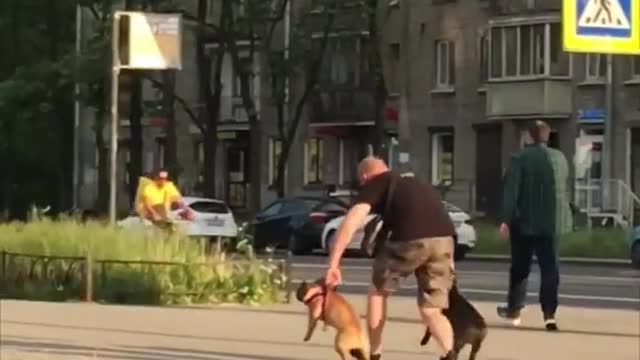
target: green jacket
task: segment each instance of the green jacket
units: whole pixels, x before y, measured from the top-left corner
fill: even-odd
[[[551,162],[555,177],[556,213],[555,211],[556,231],[556,235],[562,235],[571,232],[573,228],[573,219],[570,206],[569,182],[569,166],[566,158],[562,152],[556,149],[546,147],[547,154]]]
[[[516,223],[524,235],[537,236],[554,236],[556,231],[556,179],[547,146],[543,144],[534,144],[527,146],[520,152],[512,156],[508,169],[505,175],[502,212],[502,222],[506,223],[513,227]]]

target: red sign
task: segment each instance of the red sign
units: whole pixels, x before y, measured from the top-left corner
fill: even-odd
[[[392,106],[389,106],[385,108],[385,119],[391,121],[397,121],[398,119],[398,112],[397,108]]]

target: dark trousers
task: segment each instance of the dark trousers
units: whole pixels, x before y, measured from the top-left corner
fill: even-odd
[[[553,236],[531,236],[522,234],[517,227],[511,228],[511,262],[508,301],[509,308],[514,310],[523,308],[525,304],[527,288],[527,282],[530,272],[531,263],[533,254],[535,253],[539,267],[541,276],[541,284],[539,294],[539,299],[542,309],[545,318],[554,317],[558,304],[559,270],[555,240]]]

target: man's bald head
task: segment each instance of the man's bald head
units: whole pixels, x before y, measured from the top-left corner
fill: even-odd
[[[358,177],[361,185],[367,182],[371,178],[382,173],[389,171],[389,170],[386,164],[382,159],[372,156],[367,156],[359,163],[358,168]]]

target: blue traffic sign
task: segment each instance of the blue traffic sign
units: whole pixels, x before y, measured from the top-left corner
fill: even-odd
[[[563,43],[565,51],[613,54],[640,54],[640,0],[563,0],[563,14],[562,18],[563,28]]]
[[[577,34],[582,35],[605,36],[617,38],[629,38],[631,35],[631,26],[634,22],[633,15],[631,9],[631,0],[580,0],[576,2],[577,10]]]

